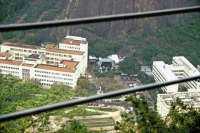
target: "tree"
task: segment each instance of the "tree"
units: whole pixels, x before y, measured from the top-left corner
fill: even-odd
[[[200,58],[196,53],[192,52],[191,54],[187,59],[195,66],[199,65],[200,63]]]
[[[104,78],[98,78],[94,80],[94,82],[97,86],[101,86],[101,89],[107,92],[121,89],[125,88],[123,85],[114,79],[106,77]]]
[[[137,32],[137,33],[132,34],[134,35],[130,35],[132,36],[128,38],[126,43],[129,45],[132,45],[138,47],[142,45],[143,43],[143,39],[141,34]]]
[[[119,130],[124,133],[134,133],[132,132],[145,133],[147,132],[152,133],[168,133],[173,132],[182,133],[199,132],[200,130],[200,113],[196,110],[190,105],[184,105],[178,98],[176,102],[172,102],[171,104],[171,108],[169,112],[169,113],[165,119],[161,118],[159,114],[154,110],[150,109],[146,100],[145,100],[143,96],[141,99],[136,97],[135,93],[133,96],[131,96],[127,97],[126,101],[130,101],[134,110],[135,118],[132,113],[128,113],[122,112],[121,117],[122,115],[122,121],[116,123],[115,128],[117,130]],[[180,112],[184,112],[185,113],[180,113]]]
[[[148,84],[156,82],[155,81],[153,77],[148,75],[144,72],[139,72],[138,78],[143,85]]]
[[[159,54],[159,49],[157,45],[153,44],[152,44],[150,45],[149,45],[143,49],[142,53],[141,54],[142,60],[146,62],[149,62],[153,59],[151,58],[157,56],[158,52]]]
[[[139,63],[135,57],[131,56],[132,57],[126,57],[123,62],[121,62],[119,66],[119,70],[130,75],[132,74],[136,74],[140,71],[140,67],[141,67]]]
[[[24,81],[11,75],[7,75],[3,76],[2,81],[0,85],[0,102],[1,100],[0,107],[0,115],[23,110],[41,106],[66,101],[76,96],[75,90],[73,90],[69,87],[65,85],[55,85],[55,84],[49,89],[42,89],[38,81],[34,79],[28,80],[29,81]],[[45,132],[49,119],[50,121],[50,116],[55,116],[58,121],[57,121],[59,124],[59,120],[65,113],[66,108],[62,108],[64,109],[61,109],[49,112],[41,113],[41,114],[24,117],[16,120],[7,121],[2,123],[0,123],[0,131],[3,132],[25,132],[30,129],[37,130],[41,132]],[[78,110],[73,110],[76,111],[80,111],[80,109]]]
[[[171,57],[168,56],[164,54],[157,54],[156,56],[152,57],[152,62],[155,61],[162,61],[166,63],[167,64],[171,64]]]
[[[117,53],[122,46],[122,44],[118,42],[114,41],[109,41],[104,39],[100,37],[96,37],[98,38],[94,38],[93,40],[90,40],[89,50],[87,51],[89,51],[89,55],[90,55],[98,57],[107,57],[109,55]]]
[[[79,78],[77,82],[77,85],[81,87],[83,89],[89,90],[90,88],[90,81],[88,79],[84,78]]]

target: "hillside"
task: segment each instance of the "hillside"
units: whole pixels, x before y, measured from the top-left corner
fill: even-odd
[[[93,38],[98,36],[108,40],[112,40],[120,42],[124,44],[124,48],[120,52],[121,55],[131,52],[131,53],[135,50],[139,52],[146,46],[151,42],[153,42],[156,44],[159,42],[156,37],[156,34],[162,29],[185,21],[193,17],[196,13],[189,14],[171,15],[167,16],[150,18],[112,22],[74,26],[53,28],[48,29],[34,30],[24,31],[5,33],[0,34],[0,40],[5,41],[25,43],[35,45],[40,45],[40,43],[47,41],[58,42],[64,37],[68,34],[73,35],[85,37],[89,40]],[[131,0],[133,1],[127,0],[122,1],[120,0],[83,0],[56,0],[58,1],[50,0],[46,0],[40,1],[38,0],[26,2],[24,4],[11,0],[13,6],[9,5],[7,12],[9,13],[2,23],[6,24],[13,23],[38,22],[42,21],[57,20],[70,19],[88,17],[106,15],[119,14],[135,12],[150,11],[154,10],[193,6],[199,4],[198,0]],[[135,49],[135,45],[139,45],[140,46]]]

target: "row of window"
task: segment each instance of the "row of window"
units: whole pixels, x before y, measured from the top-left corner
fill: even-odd
[[[58,77],[54,77],[54,79],[58,79],[63,80],[73,81],[73,79],[62,78]],[[44,79],[40,79],[41,81],[54,82],[59,82],[57,81]],[[41,75],[37,75],[39,77],[43,77]]]
[[[68,46],[64,45],[66,46],[62,46],[63,48],[68,49],[73,49],[80,50],[80,47],[76,47]]]
[[[11,48],[10,50],[15,51],[25,52],[32,53],[37,53],[37,51],[30,50],[22,49],[15,48]]]
[[[15,74],[19,74],[19,72],[7,70],[3,70],[1,72],[5,73],[3,72],[8,73]]]
[[[19,70],[19,68],[7,66],[0,66],[0,68],[6,68],[10,69]]]
[[[47,52],[46,55],[58,56],[63,57],[73,57],[71,55],[61,54],[55,53],[51,53]]]
[[[60,77],[49,76],[45,75],[41,75],[35,74],[35,76],[40,77],[51,78],[55,79],[64,80],[73,81],[73,79],[64,78]]]
[[[46,86],[51,86],[52,84],[45,83],[41,83],[41,85]],[[71,83],[66,82],[65,84],[70,85],[74,85]],[[61,81],[60,83],[62,83]]]
[[[61,74],[53,72],[49,72],[37,70],[35,70],[35,72],[47,74],[58,75],[63,76],[67,76],[72,77],[72,75],[68,74]]]

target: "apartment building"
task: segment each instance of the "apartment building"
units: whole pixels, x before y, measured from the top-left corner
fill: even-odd
[[[172,64],[170,65],[166,64],[162,61],[154,61],[153,64],[153,72],[154,78],[156,82],[164,82],[177,79],[180,78],[188,77],[193,76],[200,74],[198,70],[183,56],[175,56],[177,57],[173,57]],[[200,90],[200,82],[195,80],[194,81],[190,81],[186,82],[186,86],[189,92],[190,91],[195,91]],[[175,85],[165,86],[167,87],[162,87],[162,89],[163,91],[168,93],[169,92],[177,92],[178,90],[178,86],[176,83]]]
[[[17,77],[27,80],[33,78],[40,80],[41,85],[49,87],[55,82],[59,82],[75,88],[77,80],[81,75],[85,75],[87,67],[88,57],[87,59],[88,51],[88,44],[85,38],[69,36],[74,39],[75,44],[70,44],[70,45],[79,45],[76,43],[81,43],[81,49],[60,49],[59,44],[53,43],[45,43],[40,46],[34,46],[22,44],[14,43],[3,43],[0,46],[0,69],[2,74],[6,74],[10,73]],[[64,44],[66,46],[69,44]],[[75,39],[79,39],[78,41]],[[79,40],[85,41],[83,42]]]
[[[176,80],[177,78],[170,69],[169,67],[170,66],[166,64],[162,61],[154,61],[153,64],[153,71],[152,73],[154,77],[155,81],[159,83],[160,82],[164,82],[172,80]],[[173,84],[175,85],[170,85],[162,87],[161,88],[163,91],[168,93],[171,92],[177,92],[178,90],[178,84]]]
[[[200,92],[173,92],[175,93],[165,94],[158,94],[157,97],[157,111],[163,119],[167,116],[170,110],[170,108],[171,102],[175,102],[178,97],[185,105],[194,105],[192,106],[196,109],[199,109],[200,107]]]

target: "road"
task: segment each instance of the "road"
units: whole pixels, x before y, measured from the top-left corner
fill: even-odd
[[[147,101],[149,106],[153,108],[154,108],[154,101],[153,100],[147,91],[142,91],[137,93],[140,94],[138,95],[144,96]],[[141,82],[139,81],[133,81],[135,82],[137,86],[142,86]]]

